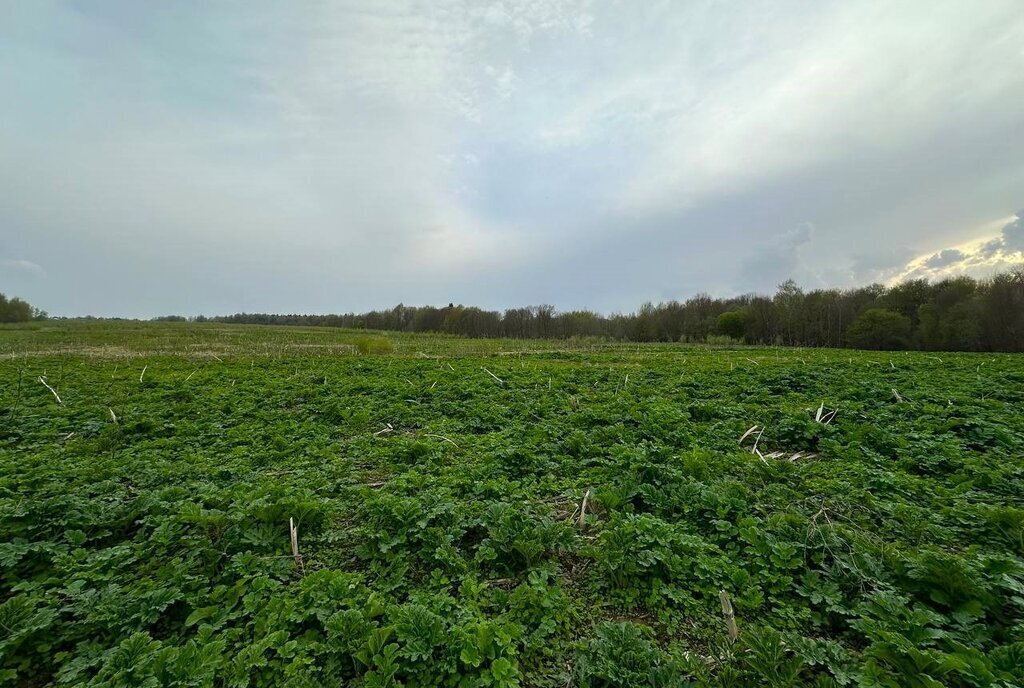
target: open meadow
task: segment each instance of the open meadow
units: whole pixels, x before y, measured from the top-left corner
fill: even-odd
[[[601,341],[485,340],[330,329],[175,323],[47,321],[0,328],[0,685],[195,686],[1012,686],[1024,684],[1024,355],[885,352],[614,343]]]

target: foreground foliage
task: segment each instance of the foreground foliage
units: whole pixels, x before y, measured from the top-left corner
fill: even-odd
[[[530,344],[531,352],[506,355],[506,344],[425,337],[366,338],[363,333],[169,324],[67,324],[0,331],[0,681],[10,685],[195,686],[357,685],[362,686],[1015,686],[1024,682],[1024,361],[1013,355],[886,354],[758,349],[728,351],[669,346],[601,346],[578,352]],[[740,639],[730,642],[720,608],[723,589],[735,607]],[[290,550],[289,518],[297,523],[300,562]]]

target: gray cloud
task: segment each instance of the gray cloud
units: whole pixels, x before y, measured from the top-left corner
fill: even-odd
[[[801,262],[801,249],[811,242],[814,232],[814,226],[806,222],[773,237],[769,241],[756,245],[754,254],[743,262],[738,285],[740,291],[761,288],[766,284],[778,284],[790,278],[801,278],[805,283],[809,272]]]
[[[630,308],[647,299],[683,298],[696,291],[769,290],[790,276],[816,287],[890,278],[918,255],[956,257],[944,250],[977,238],[970,232],[1018,205],[1024,182],[1024,100],[1005,97],[1024,90],[1024,20],[1016,0],[984,3],[859,0],[839,6],[799,2],[693,3],[643,7],[572,0],[546,3],[409,2],[248,4],[244,13],[225,6],[95,3],[85,5],[15,4],[0,27],[0,87],[5,95],[0,132],[0,255],[46,265],[46,275],[0,263],[0,291],[18,293],[51,312],[138,315],[246,310],[333,311],[411,303],[461,301],[496,307],[544,301],[563,307]],[[1019,219],[988,249],[995,258],[1024,246]]]
[[[885,282],[893,275],[905,267],[909,261],[915,257],[915,250],[905,246],[895,247],[877,247],[874,252],[853,254],[850,264],[850,277],[853,282],[860,284],[880,282]]]
[[[1024,210],[1017,211],[1017,217],[1003,228],[1001,236],[1003,249],[1007,251],[1019,251],[1024,252]]]
[[[924,261],[924,265],[929,268],[942,268],[958,262],[961,262],[967,258],[966,254],[959,250],[955,249],[947,249],[935,254]]]

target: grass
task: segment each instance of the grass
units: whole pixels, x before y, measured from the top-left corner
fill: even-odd
[[[343,330],[206,324],[57,321],[0,327],[0,653],[0,680],[13,685],[462,685],[469,686],[1018,685],[1024,678],[1024,360],[1020,355],[898,353],[472,339]],[[359,342],[382,340],[392,348],[362,356]]]

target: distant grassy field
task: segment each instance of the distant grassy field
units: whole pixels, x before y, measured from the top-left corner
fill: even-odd
[[[895,353],[621,344],[593,341],[502,341],[308,328],[68,321],[0,327],[0,685],[430,686],[1012,686],[1024,683],[1024,355]],[[722,606],[734,609],[736,640]]]

